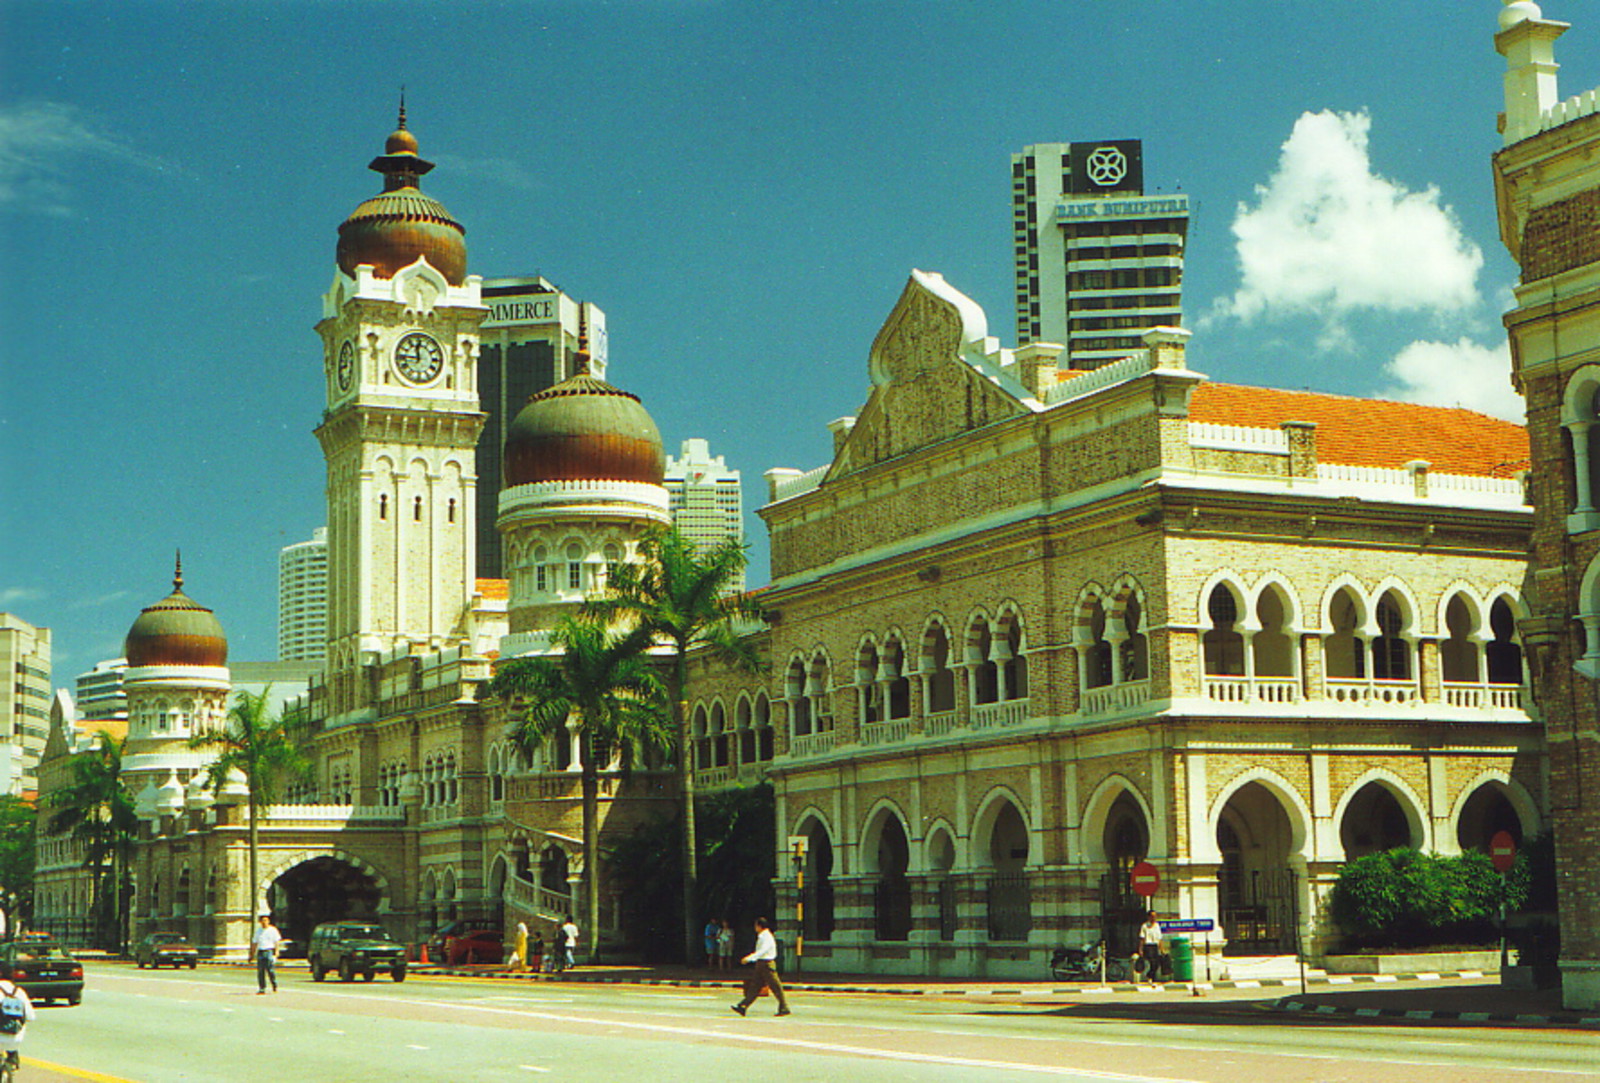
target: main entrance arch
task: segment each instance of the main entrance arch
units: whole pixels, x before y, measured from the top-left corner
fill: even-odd
[[[383,884],[374,872],[334,855],[317,855],[297,862],[271,879],[267,895],[273,920],[287,939],[302,947],[306,944],[314,927],[323,922],[349,919],[375,921],[385,909]]]

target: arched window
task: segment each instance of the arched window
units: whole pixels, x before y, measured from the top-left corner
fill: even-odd
[[[1366,646],[1361,633],[1362,610],[1358,600],[1347,588],[1336,595],[1330,607],[1330,620],[1332,628],[1324,643],[1325,668],[1329,679],[1364,679],[1366,675]]]
[[[694,749],[695,770],[707,770],[712,764],[712,753],[708,730],[708,715],[704,704],[698,704],[694,710],[691,723],[691,733]]]
[[[1520,686],[1523,682],[1522,650],[1516,638],[1516,622],[1514,612],[1504,597],[1495,600],[1490,610],[1490,628],[1493,638],[1486,646],[1487,674],[1489,684]]]
[[[1405,612],[1393,592],[1386,592],[1380,600],[1376,609],[1376,619],[1380,634],[1372,642],[1373,676],[1380,680],[1409,680],[1412,676],[1411,654],[1413,649],[1410,640],[1403,635],[1406,630]]]
[[[1480,676],[1478,645],[1474,637],[1476,622],[1473,608],[1465,595],[1458,593],[1449,600],[1445,612],[1445,636],[1439,643],[1441,674],[1443,681],[1461,683],[1478,681]]]
[[[971,702],[977,705],[993,703],[999,699],[999,679],[997,662],[992,658],[993,640],[988,621],[980,617],[974,619],[968,628],[966,643],[966,662],[969,668]]]
[[[1087,643],[1085,648],[1080,651],[1085,688],[1105,687],[1113,683],[1113,648],[1107,637],[1107,616],[1103,602],[1098,596],[1088,600],[1079,630],[1085,634]]]
[[[713,747],[713,759],[715,767],[725,767],[730,765],[730,737],[727,732],[725,710],[722,702],[715,702],[712,708],[710,722],[710,731]]]
[[[1204,666],[1206,674],[1220,676],[1245,676],[1244,638],[1238,626],[1240,610],[1238,600],[1232,590],[1226,584],[1217,584],[1212,590],[1207,601],[1207,613],[1211,626],[1203,635]]]
[[[884,645],[880,665],[880,675],[887,680],[887,712],[890,719],[903,719],[911,716],[911,684],[905,668],[903,643],[896,637],[891,637]]]
[[[551,587],[549,569],[549,552],[546,546],[540,544],[534,548],[533,559],[535,566],[535,589],[540,593],[548,592]]]
[[[752,725],[752,705],[748,697],[741,694],[735,705],[735,732],[738,744],[738,763],[745,764],[757,762],[757,737]]]
[[[935,621],[924,635],[922,649],[921,670],[924,677],[926,710],[929,714],[955,710],[955,689],[954,674],[949,665],[949,639],[942,624]]]
[[[567,545],[565,552],[567,567],[566,588],[571,591],[580,591],[583,587],[583,551],[581,546],[574,542]]]
[[[770,704],[767,694],[763,691],[757,695],[753,711],[753,723],[757,736],[757,752],[756,759],[760,762],[769,762],[774,756],[774,741],[771,720]]]
[[[806,694],[811,699],[814,730],[818,732],[831,731],[834,727],[832,707],[832,690],[831,669],[827,657],[819,652],[813,658],[807,674]]]
[[[1119,646],[1121,677],[1123,681],[1141,681],[1149,678],[1148,644],[1144,629],[1144,616],[1139,598],[1131,590],[1125,597],[1122,608],[1123,638]]]
[[[875,644],[868,642],[862,645],[858,651],[856,663],[856,684],[858,692],[859,715],[862,725],[871,725],[885,721],[884,686],[880,681],[880,654]]]
[[[1276,587],[1267,587],[1256,601],[1256,615],[1259,628],[1251,638],[1251,651],[1254,674],[1256,678],[1293,678],[1297,673],[1295,640],[1289,629],[1289,609],[1284,597]]]
[[[790,714],[790,731],[791,737],[809,736],[813,729],[811,702],[806,693],[806,669],[802,660],[796,659],[790,663],[786,673],[785,688],[785,699],[788,705]]]
[[[1002,655],[1001,668],[1002,698],[1009,700],[1025,699],[1029,697],[1027,660],[1023,653],[1023,638],[1019,620],[1015,612],[1006,612],[1000,616],[1000,638]]]

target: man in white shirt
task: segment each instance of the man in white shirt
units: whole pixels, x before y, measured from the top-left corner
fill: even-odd
[[[265,995],[269,979],[274,993],[278,991],[275,969],[276,953],[282,941],[282,936],[272,924],[269,915],[261,915],[251,942],[251,951],[256,963],[258,983],[258,995]]]
[[[560,928],[563,944],[564,956],[562,970],[572,968],[575,964],[575,960],[579,931],[570,913]]]
[[[755,970],[752,976],[746,980],[743,999],[731,1008],[738,1014],[744,1016],[748,1008],[759,996],[763,988],[769,989],[777,999],[778,1007],[776,1015],[783,1016],[791,1014],[784,992],[775,968],[777,953],[776,942],[765,917],[758,917],[754,924],[757,936],[755,950],[743,958],[743,963],[754,963]]]

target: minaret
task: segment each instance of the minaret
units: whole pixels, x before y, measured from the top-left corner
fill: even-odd
[[[1536,3],[1514,0],[1503,7],[1494,44],[1506,58],[1504,146],[1494,157],[1496,199],[1501,238],[1522,269],[1514,309],[1504,317],[1511,344],[1514,384],[1526,399],[1533,474],[1534,531],[1526,597],[1532,613],[1520,622],[1548,744],[1549,803],[1557,853],[1563,999],[1567,1008],[1600,1008],[1600,710],[1596,682],[1600,680],[1600,115],[1596,91],[1562,102],[1558,96],[1553,44],[1568,26],[1544,19]]]
[[[377,652],[436,649],[458,641],[474,583],[475,444],[483,423],[475,377],[479,325],[485,316],[478,276],[467,276],[464,230],[440,203],[419,191],[420,178],[432,169],[408,128],[402,100],[398,126],[369,167],[383,176],[383,191],[359,205],[339,229],[336,272],[317,329],[323,338],[327,404],[323,422],[316,430],[327,462],[328,538],[328,668],[335,716],[365,709],[363,683],[346,677]]]

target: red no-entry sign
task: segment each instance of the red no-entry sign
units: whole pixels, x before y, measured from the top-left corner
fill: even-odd
[[[1134,892],[1146,898],[1152,897],[1158,890],[1160,883],[1160,875],[1155,866],[1146,861],[1141,861],[1130,870],[1130,883]]]
[[[1492,837],[1489,844],[1489,852],[1494,868],[1502,873],[1508,872],[1514,865],[1516,854],[1516,844],[1512,835],[1507,830],[1502,830],[1495,833]]]

